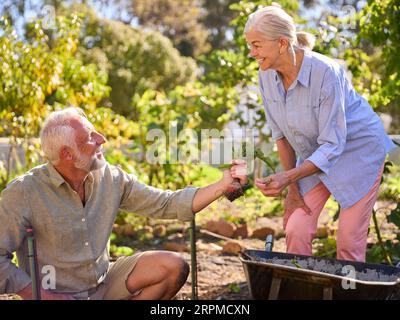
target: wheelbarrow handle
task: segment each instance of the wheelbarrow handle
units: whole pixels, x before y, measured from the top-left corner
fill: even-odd
[[[273,248],[274,240],[274,236],[272,234],[268,234],[266,237],[265,246],[265,251],[268,252],[272,252]]]

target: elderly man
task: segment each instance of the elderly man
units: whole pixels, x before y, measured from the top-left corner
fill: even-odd
[[[128,257],[121,257],[110,265],[108,244],[114,221],[119,209],[155,218],[177,218],[184,221],[191,220],[193,214],[201,210],[224,193],[236,177],[242,184],[246,183],[245,169],[243,164],[236,163],[230,171],[225,171],[222,180],[202,188],[189,187],[174,192],[161,190],[142,184],[132,175],[128,174],[118,167],[106,163],[102,153],[102,146],[107,140],[97,132],[81,110],[76,108],[68,108],[51,114],[45,121],[40,137],[43,150],[49,162],[37,167],[10,183],[3,192],[0,202],[0,292],[17,293],[27,300],[31,298],[31,283],[27,258],[26,228],[34,228],[38,251],[39,275],[43,277],[42,268],[47,265],[54,267],[56,288],[52,290],[41,289],[42,299],[170,299],[177,293],[186,281],[189,271],[187,263],[176,253],[159,251],[141,252]],[[16,250],[19,264],[17,268],[11,261],[11,254]]]

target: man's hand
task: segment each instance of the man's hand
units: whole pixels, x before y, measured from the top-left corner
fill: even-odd
[[[52,293],[46,290],[42,289],[41,290],[41,300],[74,300],[72,296],[71,295],[55,293]],[[32,294],[32,288],[31,284],[26,287],[17,293],[20,296],[25,300],[31,300],[33,299]]]
[[[256,179],[255,184],[257,187],[265,196],[270,197],[276,197],[280,195],[281,195],[282,191],[291,183],[290,179],[288,178],[286,172],[280,172],[275,174],[274,174],[264,178],[258,179]]]
[[[224,170],[223,175],[223,179],[222,177],[221,182],[223,186],[224,192],[226,192],[230,191],[232,183],[234,183],[236,178],[237,179],[238,179],[241,186],[246,185],[248,181],[247,174],[247,165],[246,161],[242,160],[238,159],[240,160],[233,160],[232,162],[233,166],[228,170]]]
[[[311,215],[312,213],[311,209],[305,203],[303,198],[299,192],[296,192],[290,189],[285,199],[284,204],[285,212],[284,210],[283,228],[286,229],[286,226],[289,218],[292,213],[298,208],[302,208],[307,214]]]
[[[236,190],[241,190],[241,186],[247,184],[247,163],[243,160],[233,160],[233,166],[228,170],[224,171],[223,177],[217,182],[212,184],[205,187],[199,188],[195,194],[192,205],[192,210],[194,213],[198,212],[223,195]]]

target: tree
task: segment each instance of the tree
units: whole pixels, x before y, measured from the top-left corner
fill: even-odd
[[[49,46],[50,38],[41,27],[40,21],[32,23],[27,27],[27,41],[22,41],[6,19],[2,18],[1,22],[4,33],[0,38],[1,47],[0,58],[2,65],[0,77],[3,84],[0,88],[0,108],[2,124],[0,134],[9,134],[16,137],[36,136],[40,125],[39,120],[53,106],[70,103],[88,109],[93,108],[109,92],[109,88],[105,85],[107,78],[106,74],[97,72],[95,65],[84,65],[73,57],[77,49],[80,24],[77,15],[73,15],[69,18],[65,17],[57,17],[57,30],[52,33],[51,47]],[[9,121],[15,118],[21,121]]]
[[[360,31],[358,39],[358,43],[369,41],[375,50],[376,62],[375,66],[378,76],[374,84],[376,88],[371,88],[371,100],[372,105],[382,111],[389,111],[394,117],[394,123],[397,128],[400,126],[400,63],[398,56],[400,49],[400,2],[397,0],[383,0],[381,1],[368,1],[368,5],[364,7],[360,15]]]
[[[345,61],[347,67],[351,74],[353,84],[357,92],[363,95],[376,111],[390,114],[393,120],[392,128],[398,128],[400,124],[400,96],[399,92],[400,78],[398,71],[400,67],[398,58],[399,44],[399,12],[400,4],[398,0],[370,1],[357,13],[355,8],[359,8],[360,0],[346,1],[352,6],[354,13],[341,17],[337,9],[326,15],[322,23],[324,28],[320,28],[320,34],[317,38],[317,44],[315,50]]]
[[[71,105],[79,107],[85,110],[89,117],[106,136],[121,143],[126,143],[133,135],[138,134],[138,125],[128,121],[123,117],[115,114],[108,108],[101,108],[101,102],[109,95],[111,88],[107,85],[107,74],[98,69],[95,64],[86,64],[75,57],[79,43],[79,38],[81,23],[76,14],[69,17],[57,16],[57,28],[49,35],[42,29],[40,19],[27,26],[27,36],[24,41],[20,39],[6,18],[0,18],[1,29],[4,33],[0,36],[0,44],[2,48],[0,55],[0,62],[2,66],[0,73],[1,84],[0,91],[0,135],[10,137],[15,144],[23,144],[28,152],[28,161],[27,166],[37,160],[38,156],[35,141],[29,139],[37,137],[43,120],[49,112]],[[31,160],[29,156],[36,154]]]
[[[133,15],[137,17],[139,22],[143,26],[148,27],[159,31],[173,42],[175,47],[185,56],[196,57],[203,53],[208,52],[211,48],[207,41],[208,32],[204,25],[200,24],[203,16],[202,8],[200,6],[201,2],[194,0],[133,0],[132,5]]]
[[[239,2],[236,0],[202,0],[202,6],[206,12],[201,19],[201,22],[208,31],[209,32],[208,41],[211,45],[213,49],[221,49],[230,47],[233,39],[231,39],[230,34],[233,30],[232,26],[230,26],[230,22],[237,16],[238,12],[230,9],[230,5]]]
[[[75,58],[74,54],[77,50],[80,27],[79,18],[75,15],[68,17],[57,17],[57,29],[52,32],[51,39],[42,29],[40,20],[34,22],[27,27],[27,36],[25,40],[20,39],[8,21],[5,17],[0,18],[0,45],[2,49],[0,53],[0,80],[2,84],[0,88],[0,135],[10,137],[11,148],[22,146],[26,153],[26,164],[28,168],[39,160],[38,143],[35,139],[38,135],[41,122],[50,111],[72,104],[81,107],[90,113],[96,108],[98,103],[109,94],[109,88],[106,84],[107,80],[107,75],[98,71],[95,65],[85,64]],[[9,171],[4,177],[0,184],[4,185],[10,177]]]
[[[82,25],[78,43],[77,57],[85,64],[94,64],[102,71],[108,75],[108,85],[112,88],[111,93],[103,103],[121,114],[133,117],[131,105],[132,96],[136,93],[142,94],[146,89],[169,90],[178,85],[194,79],[197,67],[193,59],[186,57],[182,57],[169,40],[156,31],[134,28],[121,22],[99,18],[93,9],[81,4],[63,5],[59,0],[53,0],[49,2],[57,7],[56,15],[67,16],[73,13],[80,17]],[[49,37],[51,32],[43,30]],[[41,6],[36,13],[41,14]],[[49,1],[38,1],[43,4]]]
[[[197,68],[193,59],[186,57],[182,57],[169,40],[158,32],[149,30],[146,31],[126,25],[121,22],[98,18],[92,9],[85,6],[75,6],[65,11],[79,12],[84,17],[80,43],[78,50],[80,59],[85,63],[93,63],[97,65],[108,74],[108,85],[112,88],[108,105],[121,114],[135,119],[131,105],[131,99],[136,94],[143,94],[147,89],[164,90],[169,90],[176,86],[193,80]]]

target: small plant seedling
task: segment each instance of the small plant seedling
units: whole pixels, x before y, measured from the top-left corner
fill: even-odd
[[[225,192],[225,197],[231,202],[244,195],[244,188],[236,178],[232,183],[228,191]],[[261,149],[257,148],[254,153],[255,158],[258,158],[266,164],[268,168],[270,168],[273,173],[276,173],[276,167],[274,163],[270,158],[265,155]],[[234,165],[232,164],[222,164],[217,167],[221,170],[228,170]],[[246,146],[247,145],[243,144],[242,148],[243,154],[241,155],[246,156]],[[246,189],[250,188],[250,184],[245,186]]]
[[[295,266],[297,267],[295,268],[302,269],[302,266],[296,261],[297,260],[293,258],[292,260],[291,258],[291,263]]]

